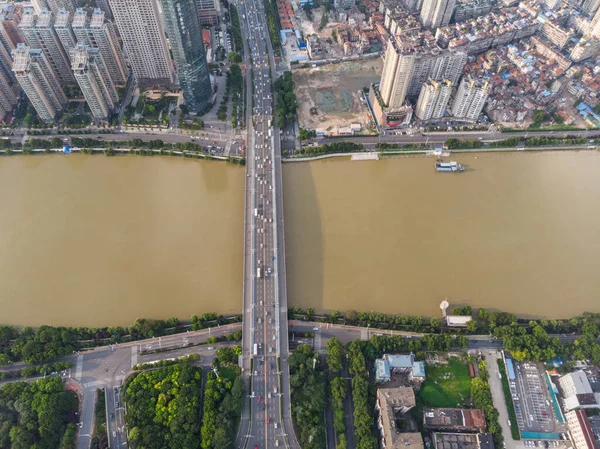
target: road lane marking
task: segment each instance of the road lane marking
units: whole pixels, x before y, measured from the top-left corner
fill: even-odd
[[[138,363],[138,346],[132,346],[131,349],[131,366],[132,368],[136,366]]]
[[[91,381],[93,382],[88,382],[83,384],[83,387],[86,389],[93,389],[97,387],[105,384],[105,382],[103,381]]]
[[[80,381],[82,376],[83,360],[84,355],[78,355],[77,358],[76,368],[75,379],[79,381]]]

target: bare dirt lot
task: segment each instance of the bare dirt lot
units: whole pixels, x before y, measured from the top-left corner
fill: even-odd
[[[299,105],[298,115],[300,127],[311,129],[322,128],[320,129],[331,130],[336,127],[348,126],[352,123],[361,123],[364,127],[371,118],[367,106],[362,100],[362,88],[370,85],[370,83],[379,81],[381,74],[382,62],[379,58],[365,61],[333,64],[311,68],[293,70],[293,76],[295,91]],[[316,108],[316,114],[312,113],[310,108]]]

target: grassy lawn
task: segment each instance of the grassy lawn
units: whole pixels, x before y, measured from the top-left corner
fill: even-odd
[[[464,406],[470,399],[470,390],[471,380],[468,365],[457,358],[451,358],[448,364],[426,365],[426,380],[423,384],[419,392],[419,399],[424,406],[437,407],[457,407]]]
[[[239,366],[235,365],[222,365],[219,370],[219,375],[232,381],[241,374],[241,370]]]

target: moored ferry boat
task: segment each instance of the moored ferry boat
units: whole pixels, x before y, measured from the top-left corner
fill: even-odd
[[[457,172],[464,171],[464,167],[460,164],[454,161],[450,161],[452,162],[436,162],[435,167],[438,172]]]

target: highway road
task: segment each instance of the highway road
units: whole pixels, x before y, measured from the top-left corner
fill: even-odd
[[[237,447],[266,448],[281,446],[299,449],[292,425],[290,404],[287,329],[287,303],[285,277],[285,260],[283,236],[283,207],[281,171],[280,129],[272,123],[276,106],[271,89],[276,75],[276,66],[267,26],[263,2],[259,0],[241,0],[237,6],[241,21],[247,70],[246,74],[248,101],[246,174],[244,283],[243,310],[244,315],[242,369],[250,397],[243,412],[237,443]]]
[[[414,134],[397,135],[389,132],[382,136],[360,137],[338,137],[316,138],[309,141],[319,144],[345,141],[362,144],[368,147],[372,147],[378,143],[400,144],[405,143],[441,144],[450,138],[467,139],[480,139],[485,142],[501,140],[511,137],[564,137],[568,135],[589,137],[600,135],[600,131],[565,131],[527,132],[529,131],[507,133],[482,131],[463,132],[461,131],[426,133],[413,130]]]

